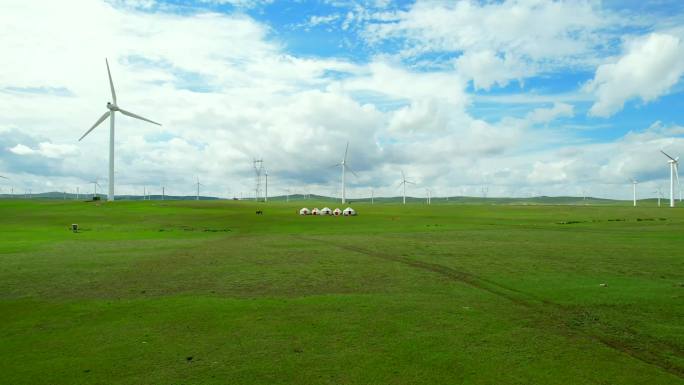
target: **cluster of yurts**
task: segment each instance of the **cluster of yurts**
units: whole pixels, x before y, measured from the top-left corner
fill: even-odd
[[[307,209],[309,208],[304,208],[300,209],[299,214],[302,215],[314,215],[325,216],[329,215],[338,216],[342,215],[343,216],[353,216],[357,215],[355,210],[353,208],[349,207],[343,210],[337,208],[333,210],[327,207],[325,207],[322,209],[315,208],[311,210]]]

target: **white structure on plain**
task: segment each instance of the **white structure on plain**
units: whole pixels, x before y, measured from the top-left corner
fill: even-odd
[[[109,178],[108,201],[114,201],[114,155],[115,133],[115,113],[119,112],[124,115],[148,122],[154,124],[161,126],[161,124],[122,109],[118,107],[115,91],[107,59],[106,58],[106,63],[110,86],[112,97],[112,102],[107,102],[107,107],[108,111],[103,114],[95,123],[79,140],[80,141],[88,135],[95,128],[108,118],[110,119],[109,157]]]
[[[351,207],[347,207],[347,208],[343,210],[343,215],[346,216],[353,216],[357,215],[356,211],[352,208]]]
[[[332,214],[332,210],[330,208],[326,207],[324,207],[324,208],[320,210],[320,215],[330,215]]]
[[[346,146],[343,160],[339,163],[334,166],[341,166],[342,175],[341,176],[342,193],[341,197],[341,201],[343,204],[346,203],[346,174],[347,168],[354,176],[358,177],[358,175],[348,166],[347,161],[348,150],[349,146],[349,142],[347,142]]]
[[[403,171],[403,169],[401,172],[402,176],[402,181],[398,185],[403,187],[403,203],[405,206],[406,202],[406,184],[414,184],[415,186],[415,183],[407,180]]]
[[[299,215],[310,215],[311,213],[311,211],[307,208],[303,208],[299,210]]]
[[[662,149],[661,152],[668,158],[669,158],[668,162],[670,166],[670,207],[675,207],[675,178],[679,186],[678,169],[678,163],[679,157],[674,158],[666,153]]]
[[[263,171],[263,159],[255,159],[253,162],[255,173],[255,183],[256,181],[255,190],[255,201],[259,201],[261,194],[261,175]]]
[[[639,182],[635,179],[632,180],[633,188],[633,206],[635,207],[637,206],[637,202],[636,187],[638,183]]]
[[[311,215],[320,215],[320,210],[317,208],[315,208],[311,210]]]
[[[339,216],[343,213],[342,212],[339,208],[335,208],[333,211],[333,215],[335,216]]]
[[[204,186],[204,185],[200,183],[199,178],[197,175],[196,186],[196,200],[199,201],[200,191],[200,186]]]

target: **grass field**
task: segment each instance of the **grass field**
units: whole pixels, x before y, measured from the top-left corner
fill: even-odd
[[[684,209],[617,206],[432,205],[354,204],[360,216],[347,218],[296,216],[302,202],[260,204],[229,201],[150,201],[102,203],[0,200],[0,384],[595,384],[684,384]],[[67,230],[72,222],[82,226],[78,234]],[[257,206],[266,212],[263,216],[253,215]]]

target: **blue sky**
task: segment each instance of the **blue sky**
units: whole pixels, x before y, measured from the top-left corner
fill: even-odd
[[[307,191],[334,195],[339,189],[339,174],[328,166],[339,161],[341,146],[350,141],[352,163],[360,177],[349,181],[352,194],[367,195],[371,187],[384,195],[395,195],[396,180],[402,169],[420,183],[414,195],[421,195],[428,186],[438,193],[478,195],[485,184],[492,195],[571,195],[587,189],[601,196],[626,198],[632,189],[625,182],[637,177],[647,195],[668,183],[666,165],[658,151],[684,152],[684,112],[684,3],[677,1],[393,1],[123,0],[97,1],[75,0],[59,6],[37,1],[10,0],[0,5],[2,64],[6,69],[0,78],[0,174],[11,177],[0,188],[70,189],[95,178],[106,179],[106,130],[100,127],[83,142],[75,141],[101,113],[108,98],[103,58],[109,58],[118,92],[133,111],[165,123],[161,129],[123,118],[117,121],[117,178],[121,193],[133,193],[148,185],[167,185],[168,191],[189,192],[197,175],[206,181],[208,193],[219,195],[249,195],[253,184],[251,158],[262,157],[273,178],[273,191]]]

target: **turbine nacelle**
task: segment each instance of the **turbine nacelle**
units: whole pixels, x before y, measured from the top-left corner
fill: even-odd
[[[106,105],[108,110],[113,111],[117,111],[121,110],[119,108],[116,104],[109,102],[108,101],[107,105]]]

